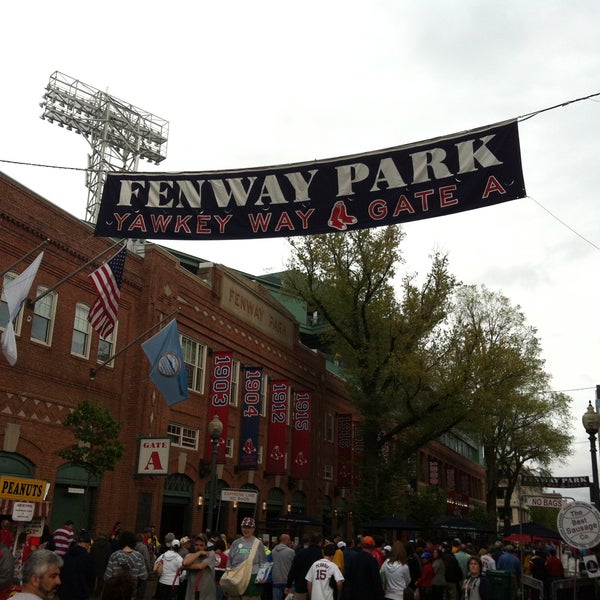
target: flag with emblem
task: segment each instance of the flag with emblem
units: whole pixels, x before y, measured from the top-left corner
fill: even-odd
[[[185,400],[188,396],[187,375],[176,320],[174,319],[158,333],[143,343],[142,347],[152,366],[150,373],[150,379],[159,389],[169,406]]]

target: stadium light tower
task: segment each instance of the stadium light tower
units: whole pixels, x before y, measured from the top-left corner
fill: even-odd
[[[40,105],[44,110],[41,118],[84,136],[90,144],[92,150],[88,158],[88,169],[86,175],[86,185],[88,192],[86,211],[86,221],[95,223],[97,219],[105,176],[108,171],[137,171],[140,157],[157,165],[165,159],[168,136],[168,122],[154,115],[57,71],[51,75]]]

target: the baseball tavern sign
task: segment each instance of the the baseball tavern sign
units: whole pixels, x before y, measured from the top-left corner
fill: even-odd
[[[292,236],[335,232],[408,222],[486,207],[526,196],[522,170],[517,120],[511,120],[470,131],[389,149],[331,159],[252,169],[183,173],[107,173],[95,235],[128,238],[201,240],[206,239],[243,239]]]

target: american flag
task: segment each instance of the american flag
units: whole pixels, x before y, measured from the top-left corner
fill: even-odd
[[[120,294],[120,287],[122,282],[124,266],[126,255],[125,245],[118,253],[88,276],[97,291],[98,296],[88,315],[88,320],[92,326],[103,338],[107,338],[112,332],[116,323]]]

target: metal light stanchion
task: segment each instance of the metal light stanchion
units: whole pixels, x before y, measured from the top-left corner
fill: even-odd
[[[211,460],[210,483],[208,509],[207,519],[208,523],[208,527],[212,533],[213,531],[213,520],[214,508],[216,500],[217,477],[216,468],[217,461],[218,443],[223,430],[223,424],[216,413],[209,424],[208,429],[211,440],[212,447]]]
[[[586,413],[582,416],[582,422],[585,430],[589,437],[590,443],[590,448],[592,467],[592,476],[593,480],[590,489],[590,499],[592,503],[596,508],[600,509],[600,494],[597,457],[596,438],[600,425],[600,416],[593,407],[590,400]]]

